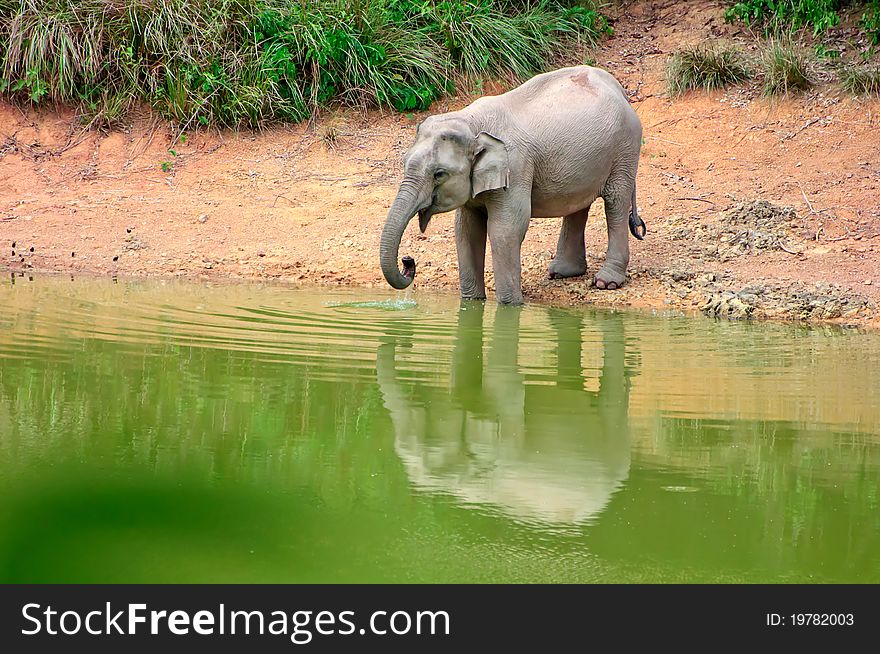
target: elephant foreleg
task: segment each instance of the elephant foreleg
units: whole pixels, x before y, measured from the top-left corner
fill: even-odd
[[[530,197],[516,202],[509,201],[504,208],[490,208],[488,214],[488,235],[492,251],[496,298],[499,303],[518,305],[523,303],[521,276],[521,246],[526,233],[531,215]]]
[[[481,209],[462,207],[456,212],[455,227],[457,253],[459,266],[460,290],[462,299],[485,299],[485,257],[487,233],[487,220],[486,215]]]
[[[548,276],[552,279],[582,276],[587,271],[584,233],[589,211],[588,207],[564,217],[558,241],[555,257],[551,262],[548,271]]]

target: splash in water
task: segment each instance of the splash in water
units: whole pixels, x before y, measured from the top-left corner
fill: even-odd
[[[385,300],[362,301],[348,302],[335,302],[329,303],[325,306],[332,308],[366,308],[379,309],[389,311],[405,311],[416,307],[418,304],[415,300],[395,299],[387,299]]]

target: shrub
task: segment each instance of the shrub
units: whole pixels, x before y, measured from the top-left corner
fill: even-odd
[[[743,58],[737,50],[725,45],[710,45],[702,44],[697,46],[678,50],[671,55],[667,63],[667,85],[669,94],[674,97],[693,89],[703,89],[707,91],[746,81],[751,77],[751,73]]]
[[[880,67],[876,66],[871,67],[865,66],[845,66],[839,71],[840,80],[844,90],[854,95],[880,95]]]
[[[808,89],[814,84],[814,78],[810,63],[805,51],[790,41],[775,40],[770,43],[764,52],[762,58],[764,77],[763,93],[768,96],[777,95],[783,95]]]

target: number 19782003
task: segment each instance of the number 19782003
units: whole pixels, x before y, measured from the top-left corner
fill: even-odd
[[[769,626],[850,626],[854,625],[854,615],[850,613],[795,613],[787,615],[783,615],[775,613],[768,613],[766,616],[766,624]]]

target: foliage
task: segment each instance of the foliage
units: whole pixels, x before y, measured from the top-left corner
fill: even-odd
[[[738,19],[748,24],[762,25],[770,32],[785,32],[804,27],[811,27],[816,35],[838,24],[840,19],[837,11],[841,0],[741,0],[734,3],[725,13],[725,19],[730,22]]]
[[[424,109],[463,78],[487,75],[523,78],[544,69],[563,45],[575,40],[592,43],[611,30],[592,2],[478,0],[474,2],[415,0],[0,0],[0,92],[28,102],[75,103],[94,124],[118,122],[136,103],[145,102],[185,128],[196,125],[257,126],[269,121],[298,121],[330,103],[391,106],[401,111]]]
[[[874,46],[880,43],[880,0],[869,0],[865,2],[849,2],[845,0],[737,0],[725,11],[725,19],[729,22],[740,20],[746,23],[763,26],[767,32],[783,33],[806,27],[812,28],[814,34],[819,34],[839,24],[840,20],[838,10],[847,4],[866,5],[859,23]]]
[[[702,88],[708,91],[744,81],[751,77],[751,72],[739,52],[731,47],[717,44],[703,44],[692,47],[684,48],[675,52],[671,55],[667,64],[667,85],[669,94],[674,97],[681,95],[689,90]]]
[[[872,45],[880,45],[880,0],[871,0],[861,18],[861,25],[865,31]]]

